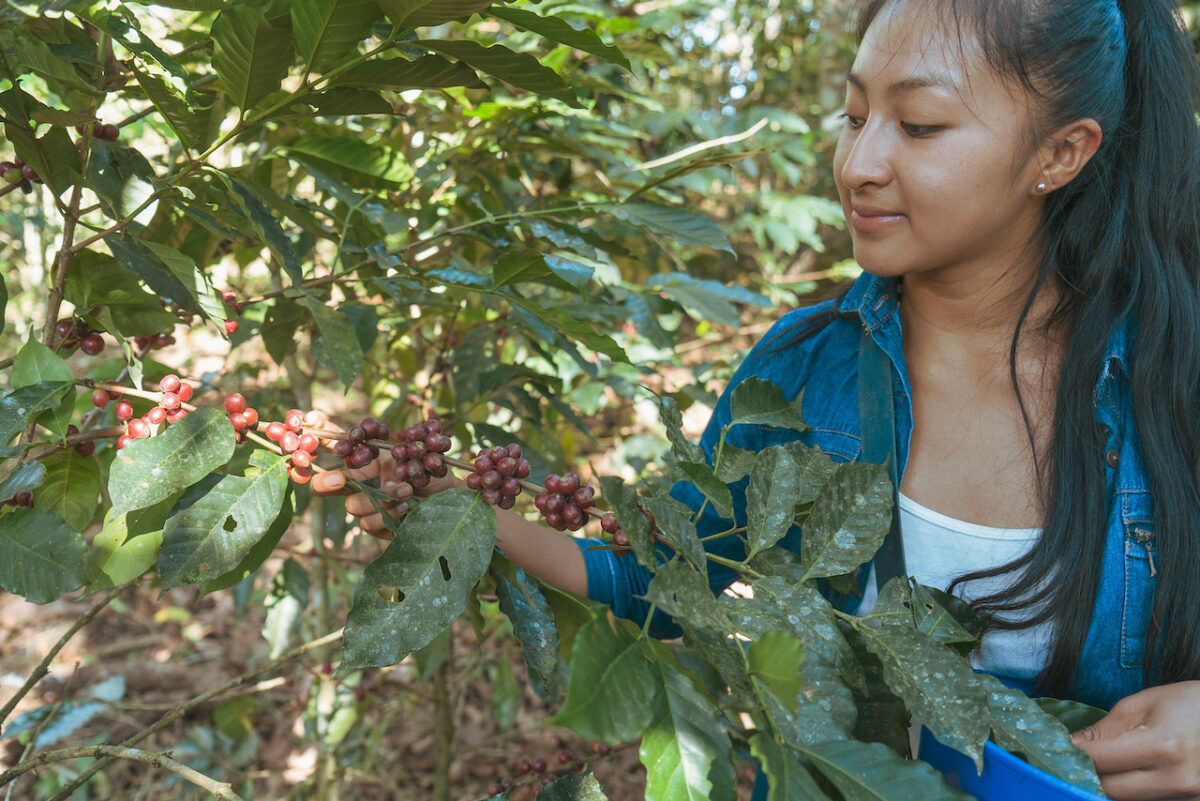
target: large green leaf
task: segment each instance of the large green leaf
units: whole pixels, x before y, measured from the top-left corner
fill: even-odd
[[[155,190],[154,184],[155,174],[152,166],[139,150],[121,143],[95,139],[87,168],[88,188],[94,191],[106,213],[111,217],[120,218],[128,215],[142,206]]]
[[[164,522],[178,497],[176,493],[151,506],[117,515],[110,510],[106,516],[103,527],[93,540],[89,557],[88,580],[90,592],[117,586],[140,576],[155,564],[161,544]]]
[[[380,144],[372,144],[355,137],[325,137],[303,139],[290,144],[288,152],[291,158],[313,165],[353,184],[382,187],[411,180],[413,171],[401,152]]]
[[[32,491],[38,488],[45,479],[46,469],[43,463],[39,461],[32,461],[18,467],[9,474],[0,484],[0,505],[20,492],[27,491]]]
[[[610,621],[607,616],[599,616],[581,628],[575,639],[570,668],[570,682],[563,706],[550,722],[569,728],[584,737],[600,742],[614,745],[634,740],[655,716],[658,685],[654,668],[648,661],[638,638],[628,630],[627,621]]]
[[[188,256],[163,244],[137,240],[130,237],[108,237],[104,242],[120,266],[145,282],[153,292],[191,311],[201,310],[212,319],[222,320],[223,304],[206,276]]]
[[[347,619],[343,643],[343,670],[395,664],[405,656],[427,644],[461,614],[474,587],[487,569],[496,537],[496,516],[474,491],[449,489],[428,499],[404,517],[395,536],[385,552],[366,568],[355,590],[354,601]]]
[[[491,0],[375,0],[394,25],[404,27],[432,26],[448,22],[465,20],[473,14],[488,8],[491,4]]]
[[[194,148],[202,144],[204,139],[204,128],[201,121],[186,100],[164,79],[156,75],[138,69],[136,65],[130,63],[129,67],[138,83],[147,97],[186,148]]]
[[[996,743],[1007,750],[1018,753],[1033,765],[1091,793],[1104,795],[1091,758],[1073,743],[1067,727],[1044,711],[1035,700],[1018,691],[1006,687],[991,675],[983,675],[982,679],[987,695],[992,729]]]
[[[113,503],[111,515],[119,515],[125,512],[150,506],[194,484],[230,460],[235,448],[235,433],[226,415],[214,408],[200,407],[153,438],[132,440],[116,454],[110,469],[108,491]]]
[[[750,556],[775,545],[791,528],[795,515],[798,480],[798,468],[789,451],[781,446],[771,446],[759,452],[752,470],[746,494],[747,512],[747,536]]]
[[[795,635],[782,631],[770,631],[763,634],[750,644],[748,651],[748,672],[764,683],[787,704],[792,704],[805,685],[800,673],[805,657],[803,646]]]
[[[280,511],[287,485],[286,461],[283,457],[264,450],[255,450],[246,476],[211,474],[185,491],[165,523],[158,563],[164,589],[220,577],[236,567],[268,530]]]
[[[885,466],[865,463],[849,463],[839,466],[831,480],[818,492],[804,527],[801,556],[806,578],[821,578],[846,574],[871,559],[882,543],[890,528],[892,499],[891,486]]]
[[[236,179],[230,179],[229,184],[234,196],[268,245],[281,262],[293,285],[298,286],[303,283],[302,266],[294,245],[284,231],[279,221],[270,208],[251,185]]]
[[[1070,732],[1074,733],[1093,725],[1107,714],[1106,710],[1076,701],[1046,697],[1040,697],[1035,699],[1042,711],[1053,716],[1061,722]]]
[[[81,456],[71,447],[55,454],[44,461],[46,473],[44,482],[36,496],[37,504],[54,512],[76,531],[84,531],[91,522],[98,509],[102,482],[99,461],[93,456]]]
[[[74,374],[63,358],[40,342],[32,338],[21,347],[12,366],[11,381],[14,388],[28,387],[44,381],[73,381]],[[74,393],[66,393],[53,413],[40,416],[39,423],[58,436],[64,436],[74,413]]]
[[[358,44],[370,35],[372,27],[383,15],[374,0],[294,0],[290,5],[293,32],[300,58],[312,71],[323,72],[356,53]]]
[[[761,696],[774,729],[788,743],[797,748],[834,739],[847,739],[853,737],[858,714],[853,693],[844,681],[837,668],[816,658],[806,658],[798,671],[798,677],[803,686],[801,691],[786,699],[769,685],[761,687]],[[812,657],[812,652],[805,650],[805,657]]]
[[[822,489],[836,473],[838,465],[826,454],[818,448],[805,445],[797,440],[784,445],[796,464],[797,479],[796,504],[810,504]]]
[[[40,507],[19,507],[12,510],[0,511],[0,587],[35,603],[48,603],[83,585],[87,556],[87,547],[82,534],[72,530],[60,516]]]
[[[268,24],[261,7],[253,4],[240,4],[228,7],[218,14],[212,25],[213,52],[212,65],[220,79],[222,87],[238,108],[249,109],[269,94],[279,89],[292,61],[293,49],[291,38],[287,32]]]
[[[6,444],[12,437],[25,428],[28,423],[42,411],[57,406],[74,386],[74,381],[49,380],[14,390],[0,399],[0,446]]]
[[[668,496],[644,498],[641,503],[654,517],[654,524],[659,532],[658,536],[669,545],[703,576],[707,576],[707,558],[703,545],[700,541],[695,525],[692,521],[692,509]]]
[[[707,247],[733,253],[729,240],[716,223],[706,215],[685,209],[640,202],[630,202],[606,207],[610,214],[616,218],[637,226],[645,227],[653,232],[673,238],[680,244],[687,246]]]
[[[323,304],[311,297],[305,297],[304,302],[315,322],[317,331],[312,344],[314,353],[319,363],[335,371],[344,386],[348,389],[362,369],[364,361],[363,350],[354,327],[341,310]]]
[[[536,33],[551,40],[599,57],[610,63],[632,70],[630,63],[617,47],[606,44],[591,30],[575,28],[559,17],[553,16],[544,17],[524,9],[498,5],[489,10],[488,15],[505,20],[518,27]]]
[[[614,476],[600,476],[601,494],[612,508],[623,531],[629,536],[633,551],[639,563],[653,571],[657,564],[657,556],[649,522],[639,508],[641,498],[619,478]]]
[[[416,89],[438,89],[459,86],[482,89],[488,88],[473,70],[461,62],[453,62],[432,54],[425,54],[411,61],[397,58],[373,59],[358,65],[337,76],[333,83],[337,86],[352,86],[397,91]]]
[[[739,448],[725,443],[714,456],[716,460],[715,471],[719,479],[727,484],[739,481],[751,472],[757,457],[757,451]]]
[[[779,745],[766,732],[757,732],[750,737],[750,747],[752,755],[757,758],[769,781],[767,801],[828,801],[828,796],[822,792],[811,775],[802,763],[790,752]]]
[[[731,492],[727,484],[719,479],[711,467],[701,462],[680,462],[675,465],[676,469],[702,493],[721,517],[727,519],[733,519],[733,501]]]
[[[521,569],[497,556],[492,574],[496,582],[496,594],[501,610],[512,622],[514,635],[521,641],[524,659],[532,686],[541,698],[552,704],[557,704],[564,694],[568,677],[567,665],[560,653],[560,645],[555,623],[555,616],[546,599],[537,586]]]
[[[952,789],[938,772],[924,762],[905,759],[884,745],[877,743],[863,743],[852,740],[834,740],[804,748],[803,753],[820,772],[839,790],[846,801],[971,801],[971,797]]]
[[[638,753],[647,771],[645,797],[648,801],[736,801],[736,779],[731,758],[731,744],[725,731],[713,722],[721,717],[714,704],[694,687],[690,680],[663,656],[653,662],[659,685],[656,713],[645,732]]]
[[[787,401],[782,389],[771,381],[754,376],[750,376],[734,388],[731,398],[731,419],[726,428],[741,424],[755,424],[804,432],[810,427],[804,422],[802,414],[802,392],[792,401]]]
[[[235,567],[223,575],[200,583],[200,589],[203,594],[207,594],[231,587],[239,583],[258,570],[273,552],[276,546],[293,522],[296,509],[296,493],[288,492],[278,515],[267,531]]]
[[[543,65],[533,55],[515,52],[501,45],[486,46],[470,40],[426,40],[416,43],[421,46],[458,60],[475,70],[491,75],[510,85],[542,96],[559,100],[575,108],[583,107],[573,91],[556,72]]]
[[[4,132],[17,156],[34,169],[55,195],[60,195],[80,179],[81,165],[79,153],[70,137],[62,127],[52,126],[39,138],[30,127],[13,122],[4,122]]]
[[[962,657],[946,646],[931,639],[908,625],[884,625],[877,627],[862,624],[858,629],[867,648],[878,657],[882,665],[884,679],[893,692],[902,697],[915,717],[926,725],[939,741],[967,755],[981,766],[983,746],[989,735],[990,721],[987,709],[987,695],[981,678]],[[906,585],[898,578],[889,582],[876,607],[878,614],[907,613],[903,605],[908,594]]]
[[[555,307],[544,307],[524,299],[512,297],[514,305],[529,312],[567,337],[620,363],[629,363],[629,358],[623,349],[609,335],[598,333],[591,323],[561,308]]]

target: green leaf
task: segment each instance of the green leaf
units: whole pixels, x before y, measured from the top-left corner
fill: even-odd
[[[64,359],[52,350],[33,338],[25,343],[17,354],[12,367],[11,380],[15,389],[34,385],[44,381],[73,381],[74,375]],[[53,433],[59,436],[65,436],[67,428],[74,414],[74,393],[67,392],[52,414],[47,414],[39,421]]]
[[[486,571],[496,537],[495,513],[475,493],[468,490],[448,490],[427,499],[402,519],[399,530],[385,552],[366,568],[355,590],[353,605],[347,618],[343,648],[343,671],[365,667],[391,665],[432,640],[462,613],[473,587]],[[384,599],[381,592],[396,600]]]
[[[757,458],[757,451],[744,449],[724,443],[720,448],[716,462],[716,474],[721,481],[728,484],[737,482],[750,473]]]
[[[228,462],[235,449],[235,432],[224,413],[214,408],[202,407],[191,412],[156,437],[131,440],[114,458],[110,469],[108,492],[113,501],[112,515],[150,506],[198,482],[214,470]]]
[[[153,168],[140,151],[119,142],[111,142],[101,139],[94,139],[87,169],[87,184],[96,194],[107,215],[116,218],[125,217],[141,206],[153,194],[155,175]]]
[[[787,704],[791,705],[805,686],[799,672],[805,658],[803,648],[799,640],[792,634],[781,631],[771,631],[763,634],[751,643],[748,651],[749,673],[762,681]]]
[[[668,236],[685,246],[707,247],[721,251],[734,252],[726,236],[712,219],[702,214],[684,209],[641,202],[630,202],[606,207],[610,214],[616,218],[637,226],[642,226],[656,233]]]
[[[484,46],[471,40],[422,40],[415,44],[456,59],[475,70],[491,75],[514,87],[542,96],[559,100],[574,108],[583,108],[575,93],[556,72],[541,64],[535,57],[526,53],[517,53],[501,45]]]
[[[648,661],[636,636],[630,632],[626,621],[611,621],[604,615],[583,626],[576,635],[570,669],[570,682],[562,708],[551,720],[552,724],[565,726],[582,736],[599,742],[614,745],[634,740],[652,720],[658,710],[655,703],[658,684],[653,667]]]
[[[310,581],[307,572],[294,559],[288,558],[272,579],[271,586],[264,603],[267,608],[267,612],[263,627],[263,634],[270,647],[268,657],[272,659],[278,658],[290,648],[299,631],[303,613],[309,602]]]
[[[116,515],[110,509],[106,516],[102,530],[93,538],[87,574],[90,592],[117,586],[138,577],[154,565],[162,542],[162,530],[166,519],[177,498],[176,493],[149,507]]]
[[[733,501],[731,492],[726,483],[721,481],[707,464],[692,462],[679,462],[676,467],[709,501],[712,506],[722,518],[733,520]]]
[[[750,737],[750,747],[752,755],[757,758],[770,783],[766,801],[829,801],[828,796],[822,792],[806,768],[794,755],[774,741],[767,733],[759,731]]]
[[[204,143],[204,126],[184,97],[180,96],[167,81],[158,76],[138,69],[135,64],[127,63],[143,92],[172,130],[185,148],[193,149]]]
[[[459,86],[478,89],[487,89],[486,85],[471,68],[460,62],[453,62],[432,54],[426,54],[410,61],[398,58],[374,59],[355,66],[335,78],[332,85],[341,87],[350,86],[395,91],[418,89],[439,89]]]
[[[248,476],[210,475],[186,490],[166,521],[158,565],[165,589],[215,578],[235,568],[269,529],[280,511],[287,485],[286,461],[283,457],[264,450],[255,450],[250,462],[258,469],[248,470]]]
[[[807,747],[802,752],[811,762],[840,792],[846,801],[971,801],[971,797],[949,787],[941,775],[926,763],[916,760],[906,760],[884,745],[877,743],[863,743],[853,740],[834,740]]]
[[[0,588],[22,596],[32,603],[48,603],[82,586],[88,548],[82,535],[72,530],[61,517],[45,509],[37,507],[18,507],[13,510],[0,513]]]
[[[775,545],[788,532],[794,521],[798,482],[797,467],[788,450],[780,446],[771,446],[759,452],[752,471],[746,494],[747,512],[747,537],[750,548],[748,556]]]
[[[342,383],[348,390],[361,370],[364,362],[363,351],[353,325],[340,310],[323,304],[311,297],[304,297],[304,303],[315,321],[317,333],[312,342],[313,351],[319,363],[335,372]]]
[[[294,0],[290,5],[292,28],[300,58],[314,72],[324,72],[356,54],[359,43],[370,36],[372,27],[382,15],[377,5],[371,0]]]
[[[707,558],[703,545],[699,540],[695,525],[692,521],[692,510],[673,498],[666,496],[642,499],[641,504],[652,513],[660,536],[697,571],[704,577],[707,577]]]
[[[731,746],[728,736],[722,728],[713,724],[721,715],[709,699],[697,691],[689,679],[664,657],[653,662],[659,686],[656,714],[643,735],[638,755],[646,769],[646,798],[686,801],[736,801],[736,779],[731,758]]]
[[[605,475],[600,477],[600,481],[602,497],[610,504],[622,529],[630,538],[633,551],[639,563],[651,570],[657,565],[657,554],[651,534],[650,523],[638,507],[642,499],[618,477]]]
[[[36,497],[37,504],[54,512],[74,530],[83,532],[91,522],[98,508],[102,482],[99,462],[96,458],[80,456],[73,448],[68,448],[53,455],[45,460],[46,473],[44,482]]]
[[[499,288],[509,284],[540,280],[550,274],[549,269],[541,255],[535,252],[527,251],[507,251],[501,255],[492,266],[493,280],[493,288]]]
[[[293,49],[291,38],[287,32],[274,27],[267,22],[262,7],[241,3],[222,10],[212,24],[213,51],[212,65],[220,79],[222,87],[238,108],[249,109],[269,94],[279,89],[292,61]]]
[[[557,589],[549,585],[543,585],[542,592],[555,617],[555,627],[560,643],[560,653],[569,661],[572,657],[575,638],[579,630],[597,614],[596,609],[604,610],[603,606],[588,602],[584,599],[569,592]]]
[[[397,27],[411,27],[439,25],[446,22],[465,20],[473,14],[490,7],[492,0],[375,0],[391,21]]]
[[[251,186],[237,179],[230,179],[230,185],[236,198],[259,232],[283,265],[293,285],[300,286],[303,282],[303,275],[300,260],[293,243],[287,236],[272,210]]]
[[[965,657],[978,643],[983,631],[984,623],[977,613],[964,601],[935,588],[924,586],[910,578],[911,598],[914,624],[918,630],[936,640],[952,647]]]
[[[987,697],[982,680],[958,654],[907,625],[884,625],[877,628],[861,624],[858,629],[867,648],[880,659],[886,684],[904,700],[915,717],[923,722],[940,742],[971,757],[978,767],[982,762],[982,750],[989,733],[990,721],[987,711]],[[907,596],[907,588],[899,578],[888,581],[889,597]],[[892,608],[881,593],[877,614],[906,613],[904,608]]]
[[[603,789],[589,768],[583,775],[566,774],[540,789],[537,797],[542,801],[608,801],[608,796],[604,794]],[[503,797],[508,797],[506,792]]]
[[[565,692],[567,680],[567,666],[560,654],[554,614],[542,593],[521,569],[510,563],[502,568],[496,567],[491,571],[496,583],[496,593],[501,611],[512,621],[514,634],[522,645],[524,659],[532,685],[541,698],[552,704],[558,704]]]
[[[545,263],[556,276],[574,288],[581,291],[588,285],[595,273],[595,268],[581,262],[580,258],[569,253],[561,252],[557,255],[545,255]]]
[[[786,399],[782,389],[768,380],[754,376],[750,376],[733,390],[731,398],[731,420],[726,428],[741,424],[756,424],[802,432],[809,429],[802,416],[802,393],[790,402]]]
[[[11,472],[0,484],[0,505],[20,492],[27,491],[32,491],[38,488],[45,479],[46,469],[43,463],[39,461],[33,461],[20,466]]]
[[[675,456],[682,461],[698,463],[703,463],[705,458],[703,449],[698,445],[687,438],[682,431],[683,422],[682,413],[677,400],[669,395],[662,395],[659,400],[659,417],[664,426]]]
[[[899,755],[908,756],[911,746],[908,728],[909,712],[904,700],[891,691],[884,677],[884,666],[878,657],[869,650],[864,637],[846,621],[838,620],[838,628],[843,633],[864,678],[860,684],[850,684],[858,714],[853,728],[853,737],[861,741],[882,743]]]
[[[721,152],[710,153],[674,167],[659,176],[648,181],[636,189],[628,198],[640,196],[653,188],[673,181],[679,178],[693,173],[702,170],[734,163],[763,155],[769,151],[763,150],[753,151]],[[689,148],[696,148],[706,143],[697,143]],[[640,169],[649,169],[644,166]]]
[[[10,141],[17,156],[34,169],[55,195],[60,195],[80,180],[81,164],[78,150],[64,129],[53,125],[40,137],[36,137],[30,128],[7,121],[4,127],[6,138]]]
[[[796,504],[811,503],[837,472],[838,465],[819,448],[807,446],[797,440],[783,444],[796,463],[797,481]]]
[[[848,463],[839,466],[833,477],[818,493],[804,527],[801,556],[806,578],[821,578],[845,574],[871,559],[882,543],[890,527],[892,500],[891,484],[885,466],[865,463]]]
[[[128,237],[111,236],[105,239],[105,243],[120,266],[145,282],[150,289],[159,296],[184,305],[192,310],[201,308],[200,295],[208,294],[206,289],[197,296],[196,289],[204,285],[204,273],[196,274],[195,264],[191,263],[191,275],[186,274],[189,261],[186,256],[163,245],[147,243]],[[165,262],[160,253],[172,256],[172,263]],[[212,304],[210,299],[205,301],[205,305]]]
[[[317,116],[328,116],[337,117],[355,115],[392,115],[397,113],[396,109],[377,92],[347,87],[320,92],[315,92],[304,96],[302,103],[312,106]]]
[[[1072,733],[1079,731],[1095,724],[1107,714],[1106,710],[1088,705],[1077,701],[1045,697],[1035,699],[1042,711],[1055,717]]]
[[[495,6],[488,11],[490,16],[505,20],[518,27],[538,34],[552,41],[568,45],[573,48],[599,57],[611,63],[632,71],[630,63],[616,46],[605,44],[592,30],[575,28],[559,17],[553,16],[543,17],[527,10],[506,6]]]
[[[309,315],[303,306],[287,298],[278,298],[267,310],[260,330],[264,346],[271,358],[278,364],[282,364],[284,359],[295,350],[295,333],[307,327]]]
[[[524,299],[513,297],[511,299],[514,305],[531,313],[569,338],[592,350],[602,353],[617,362],[628,364],[629,360],[623,349],[608,335],[598,334],[593,326],[587,321],[563,309],[555,307],[542,307]]]
[[[120,12],[110,13],[102,12],[93,16],[90,21],[109,34],[126,49],[139,56],[147,57],[152,60],[183,84],[190,78],[185,69],[159,46],[153,39],[146,35],[137,27],[138,19],[127,7],[122,7]],[[130,66],[130,62],[123,62],[122,66]],[[121,11],[129,15],[123,18]]]
[[[380,187],[407,182],[413,178],[413,170],[400,151],[378,144],[372,144],[356,137],[324,137],[298,140],[290,145],[288,151],[289,157],[315,166],[353,184]]]
[[[811,658],[812,652],[804,649],[805,661],[798,674],[804,690],[786,699],[769,686],[760,687],[760,693],[773,728],[786,742],[796,748],[831,740],[852,738],[859,715],[853,693],[843,680],[837,668],[816,658]]]
[[[63,381],[53,380],[39,382],[32,385],[15,389],[0,399],[0,445],[5,444],[26,427],[35,416],[46,409],[57,406],[74,387],[74,381]]]
[[[266,532],[235,567],[223,575],[200,583],[200,591],[204,595],[234,586],[256,572],[273,552],[277,544],[293,522],[296,508],[295,493],[287,492],[279,514]]]
[[[987,703],[996,744],[1012,752],[1018,753],[1031,764],[1075,786],[1097,795],[1104,795],[1091,758],[1072,743],[1070,732],[1059,720],[1047,714],[1038,703],[1021,692],[1006,687],[994,677],[986,674],[981,677],[987,696]]]

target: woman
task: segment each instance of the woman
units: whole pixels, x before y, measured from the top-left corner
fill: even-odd
[[[979,667],[1037,684],[1037,689],[1112,707],[1107,717],[1075,739],[1094,759],[1107,794],[1116,799],[1200,799],[1200,476],[1200,134],[1195,123],[1200,87],[1195,57],[1168,0],[869,0],[861,13],[862,45],[847,79],[847,101],[833,169],[863,276],[838,300],[786,315],[746,359],[730,387],[752,374],[773,379],[792,397],[804,388],[805,439],[841,459],[860,458],[856,359],[864,328],[891,360],[907,569],[925,583],[949,587],[967,597],[992,623],[978,658]],[[503,511],[498,542],[510,558],[547,582],[612,603],[618,614],[643,617],[644,570]],[[701,442],[709,453],[730,412],[727,389]],[[370,532],[383,529],[366,500],[353,495],[346,504]],[[741,447],[766,447],[774,434],[738,428]],[[345,478],[330,473],[313,481],[319,492],[340,491]],[[729,527],[708,512],[700,535]],[[698,492],[683,484],[676,496],[698,508]],[[392,489],[400,501],[412,494],[407,485]],[[713,570],[717,588],[733,577]]]

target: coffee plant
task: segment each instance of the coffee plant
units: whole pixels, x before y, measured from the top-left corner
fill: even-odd
[[[636,746],[650,799],[735,799],[735,764],[756,762],[771,780],[771,799],[960,798],[927,764],[907,759],[907,713],[978,763],[987,737],[1084,788],[1099,789],[1088,761],[1037,703],[968,667],[979,624],[958,600],[906,581],[888,583],[873,614],[860,619],[831,607],[821,590],[850,587],[887,532],[891,496],[882,466],[837,463],[803,444],[799,407],[766,382],[748,381],[733,394],[735,419],[712,460],[682,435],[679,398],[664,394],[659,406],[671,445],[657,479],[639,487],[610,476],[591,486],[572,470],[565,429],[589,436],[579,405],[599,408],[601,392],[632,398],[687,327],[737,319],[739,304],[768,305],[763,295],[689,274],[733,247],[712,218],[680,203],[696,180],[757,153],[699,148],[645,162],[651,139],[631,124],[651,104],[632,79],[669,53],[668,36],[622,6],[492,4],[489,0],[179,0],[150,4],[107,2],[8,3],[0,13],[0,210],[12,230],[43,231],[44,259],[29,236],[7,243],[0,292],[0,333],[12,354],[0,360],[0,588],[41,605],[72,595],[98,599],[68,637],[130,585],[244,592],[301,514],[324,519],[306,484],[321,469],[364,468],[388,454],[392,478],[422,490],[454,470],[466,487],[413,496],[402,519],[385,515],[393,540],[359,575],[342,629],[328,597],[316,603],[327,634],[292,648],[311,577],[291,558],[271,583],[267,616],[272,661],[203,694],[124,743],[32,752],[0,776],[0,787],[56,761],[95,758],[49,796],[64,800],[116,758],[150,762],[222,798],[241,798],[232,785],[137,744],[195,705],[340,641],[341,655],[320,672],[357,704],[383,689],[358,681],[365,671],[429,651],[460,616],[477,621],[482,597],[494,595],[522,645],[530,682],[561,725],[596,743],[597,756]],[[607,609],[536,581],[495,551],[496,515],[512,508],[559,530],[586,533],[653,572],[645,627],[613,618]],[[492,788],[498,798],[537,784],[542,799],[604,797],[584,759],[566,750],[522,764]],[[731,527],[704,539],[738,538],[743,560],[706,553],[693,510],[670,497],[666,479],[691,481]],[[755,453],[736,447],[738,425],[784,427],[797,441]],[[706,578],[710,563],[738,573],[741,592],[714,597]],[[64,639],[0,711],[0,726],[44,673]],[[45,711],[11,721],[0,738],[46,726]],[[778,544],[794,525],[806,531],[798,557]],[[335,421],[350,395],[375,414]],[[354,717],[332,715],[323,723],[344,733]],[[374,481],[354,487],[386,504]],[[240,707],[221,705],[235,729]],[[437,798],[450,797],[440,768]],[[668,645],[651,634],[683,634]]]

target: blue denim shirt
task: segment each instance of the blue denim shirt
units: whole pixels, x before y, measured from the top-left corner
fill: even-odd
[[[754,451],[795,438],[823,450],[837,461],[861,460],[857,392],[858,349],[864,327],[891,359],[901,476],[906,465],[913,426],[911,389],[904,358],[894,280],[863,273],[840,302],[841,315],[797,346],[777,350],[789,330],[818,314],[830,311],[833,300],[784,315],[749,353],[721,397],[700,442],[710,461],[722,427],[730,421],[730,391],[749,376],[758,376],[780,385],[790,400],[803,390],[802,413],[811,430],[800,433],[754,425],[740,425],[730,431],[728,443]],[[1156,582],[1151,569],[1154,553],[1151,494],[1134,423],[1126,369],[1127,325],[1113,335],[1095,385],[1096,417],[1107,431],[1106,450],[1094,456],[1106,463],[1109,517],[1099,590],[1076,684],[1075,698],[1105,708],[1143,688],[1144,647]],[[643,596],[652,575],[629,557],[616,558],[611,551],[590,549],[595,541],[581,540],[587,570],[589,598],[612,605],[616,615],[642,621],[649,610]],[[700,537],[728,530],[731,521],[720,519],[709,505],[698,523]],[[737,538],[723,538],[709,543],[710,551],[732,559],[745,558]],[[709,576],[714,592],[720,592],[737,578],[733,571],[710,563]],[[696,510],[704,498],[692,485],[680,482],[671,494]],[[748,478],[729,486],[734,493],[736,524],[745,525],[745,492]],[[676,636],[679,630],[666,616],[656,617],[651,629],[657,636]],[[799,554],[800,531],[794,527],[779,543]]]

